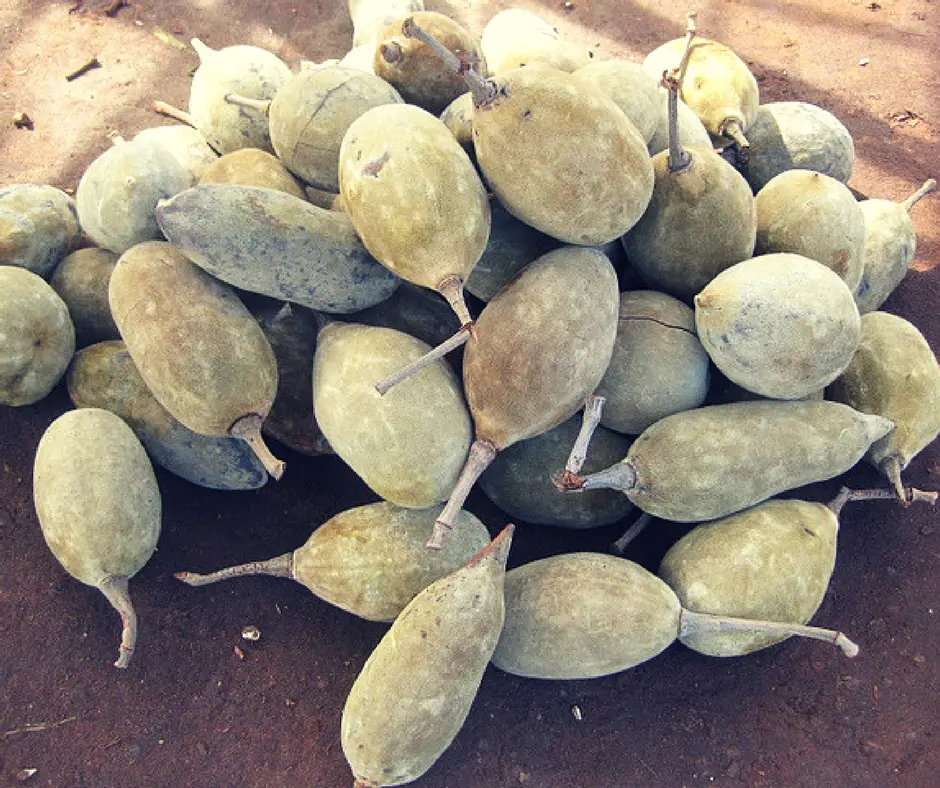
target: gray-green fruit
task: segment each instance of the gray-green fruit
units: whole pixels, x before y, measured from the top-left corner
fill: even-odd
[[[333,450],[381,497],[404,508],[424,508],[440,503],[450,494],[471,443],[471,420],[457,377],[441,359],[384,395],[379,395],[374,382],[425,354],[430,346],[408,335],[391,329],[354,324],[332,323],[320,332],[313,370],[313,400],[316,419]]]
[[[274,401],[277,384],[277,362],[263,331],[232,290],[189,261],[179,250],[165,242],[151,242],[135,246],[120,258],[110,280],[109,293],[111,311],[138,371],[160,404],[189,429],[204,435],[243,437],[276,480],[283,474],[283,464],[271,455],[261,439],[260,426]]]
[[[1,265],[0,270],[0,371],[0,403],[13,406],[30,405],[45,397],[63,376],[75,350],[75,332],[66,304],[43,278],[24,267]]]
[[[860,335],[860,319],[851,290],[836,273],[815,261],[797,254],[779,253],[758,256],[737,264],[719,274],[695,298],[695,320],[699,338],[715,365],[732,381],[762,396],[783,399],[799,399],[817,391],[830,383],[845,370],[858,346]]]
[[[194,484],[211,489],[245,490],[261,488],[269,478],[263,466],[245,442],[236,438],[201,435],[185,427],[156,400],[141,377],[123,341],[104,341],[87,347],[77,352],[68,370],[67,381],[69,395],[76,408],[98,408],[108,410],[123,419],[131,428],[155,463]]]
[[[374,788],[398,785],[417,779],[429,769],[457,736],[468,714],[503,627],[504,615],[503,590],[506,560],[512,536],[512,526],[508,526],[489,546],[475,556],[466,566],[430,585],[407,605],[369,657],[351,689],[343,710],[341,729],[342,748],[356,779],[356,788]]]
[[[202,269],[233,286],[326,312],[347,313],[363,309],[389,297],[401,280],[372,258],[358,237],[351,221],[345,214],[316,207],[302,199],[272,189],[224,184],[205,184],[188,189],[158,206],[157,217],[168,239]]]
[[[671,415],[653,424],[635,440],[624,460],[606,470],[583,477],[573,489],[620,489],[642,510],[657,517],[678,522],[697,522],[723,517],[761,502],[781,492],[838,476],[853,467],[876,441],[888,434],[894,426],[887,418],[861,413],[841,403],[825,401],[771,401],[766,400],[707,406]]]
[[[17,184],[0,189],[0,265],[23,267],[48,280],[54,268],[78,240],[81,232],[74,200],[62,191],[52,186],[41,184]]]
[[[462,512],[460,520],[465,533],[451,541],[443,552],[430,552],[424,547],[441,506],[421,510],[403,508],[383,501],[350,509],[333,516],[314,531],[305,544],[292,552],[270,559],[227,568],[205,575],[188,572],[176,573],[176,577],[189,585],[200,586],[235,577],[250,575],[268,575],[291,578],[328,602],[367,620],[392,622],[416,595],[432,583],[462,567],[491,541],[487,529],[473,514]]]
[[[649,143],[660,123],[662,108],[658,85],[658,80],[654,80],[639,64],[624,60],[593,61],[571,73],[576,80],[596,89],[614,102],[634,124],[646,143]]]
[[[261,48],[245,45],[228,46],[216,52],[194,37],[191,42],[200,59],[200,65],[194,73],[190,89],[189,112],[193,123],[207,141],[220,155],[247,147],[258,148],[272,152],[267,117],[254,112],[246,112],[240,107],[226,101],[226,96],[233,93],[250,99],[263,100],[273,99],[280,88],[292,76],[289,67],[275,55]]]
[[[84,172],[76,192],[76,207],[82,227],[98,246],[120,254],[138,243],[163,238],[154,211],[159,200],[171,197],[189,186],[190,176],[179,163],[163,146],[144,141],[118,142],[95,159]]]
[[[563,39],[559,31],[550,24],[529,11],[518,8],[509,8],[501,11],[490,18],[483,30],[480,45],[487,62],[490,73],[495,75],[526,66],[545,65],[567,72],[573,72],[590,62],[590,53],[584,48]]]
[[[108,299],[108,288],[110,277],[119,256],[111,251],[92,247],[75,251],[65,257],[57,267],[50,280],[50,284],[67,305],[76,332],[76,344],[80,347],[101,341],[120,339],[120,334],[111,315]]]
[[[64,413],[50,425],[39,442],[34,463],[33,486],[35,507],[45,541],[56,558],[69,574],[85,584],[98,588],[121,615],[123,631],[117,667],[127,667],[136,645],[137,621],[128,593],[128,580],[144,566],[156,548],[161,526],[161,502],[159,489],[146,453],[130,428],[116,415],[102,409],[82,409]]]
[[[893,482],[900,498],[904,499],[900,475],[914,457],[940,435],[940,371],[935,354],[920,331],[909,322],[890,313],[875,311],[861,317],[861,342],[849,366],[827,391],[827,395],[860,411],[885,417],[896,423],[896,429],[873,444],[866,458]]]
[[[696,334],[694,313],[687,305],[668,295],[654,291],[634,291],[621,293],[618,333],[610,363],[595,393],[606,398],[601,423],[610,429],[633,435],[640,433],[655,422],[670,414],[698,407],[704,402],[710,381],[709,358]]]
[[[845,281],[852,293],[856,292],[862,277],[865,223],[861,209],[849,189],[840,181],[818,172],[793,168],[775,176],[757,194],[755,200],[757,211],[757,236],[755,254],[788,253],[800,254],[829,268]]]
[[[277,157],[265,151],[254,148],[243,148],[220,156],[204,169],[198,181],[199,184],[228,184],[260,187],[274,189],[306,201],[307,197],[301,185]]]
[[[463,93],[453,100],[440,114],[440,119],[448,128],[457,140],[469,154],[473,154],[472,128],[473,100],[472,93],[468,92]]]
[[[180,164],[184,171],[190,175],[187,187],[198,182],[205,168],[216,160],[218,156],[198,130],[188,125],[175,125],[146,128],[135,135],[134,140],[163,146]]]
[[[833,114],[815,105],[800,101],[781,101],[759,105],[754,120],[748,130],[748,139],[751,144],[743,173],[755,194],[774,177],[782,172],[793,169],[813,170],[847,183],[851,175],[854,163],[854,143],[847,129]]]
[[[864,219],[864,233],[862,273],[855,296],[859,310],[862,314],[879,309],[903,279],[914,257],[916,246],[916,233],[909,214],[914,205],[923,197],[936,188],[936,180],[930,179],[901,203],[878,199],[864,200],[858,204]]]
[[[558,467],[563,466],[580,429],[581,418],[576,414],[561,424],[530,439],[519,442],[501,451],[479,479],[480,488],[491,500],[512,518],[517,518],[530,523],[576,529],[591,528],[610,524],[628,516],[633,504],[624,496],[613,491],[577,496],[567,495],[557,490],[551,482],[551,475]],[[585,472],[599,470],[622,458],[629,449],[630,439],[602,426],[594,434],[590,455],[584,466]]]

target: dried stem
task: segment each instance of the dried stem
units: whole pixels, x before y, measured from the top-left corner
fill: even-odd
[[[722,124],[720,130],[722,135],[728,137],[736,143],[740,150],[740,155],[746,160],[749,151],[750,145],[744,134],[739,121],[735,118],[728,118]]]
[[[676,78],[680,87],[684,79],[691,54],[691,44],[697,32],[696,27],[697,12],[687,12],[686,17],[687,21],[685,46],[679,66],[675,69]]]
[[[837,496],[826,505],[838,518],[844,505],[848,502],[868,500],[899,500],[905,506],[915,503],[924,503],[935,506],[938,498],[938,492],[924,491],[915,488],[901,486],[894,490],[881,488],[866,490],[853,490],[843,486]]]
[[[287,464],[277,459],[270,451],[264,441],[261,434],[261,426],[264,419],[258,414],[249,414],[237,420],[229,430],[229,435],[245,440],[271,476],[276,480],[280,480]]]
[[[174,577],[191,586],[202,586],[238,577],[247,576],[263,575],[289,578],[293,579],[293,553],[287,553],[276,557],[262,561],[247,563],[229,567],[207,574],[200,574],[186,571],[175,573]]]
[[[581,428],[566,463],[565,471],[573,475],[578,474],[586,461],[587,453],[591,440],[602,417],[603,406],[606,400],[603,396],[592,394],[585,399]]]
[[[436,288],[444,297],[458,317],[462,326],[467,326],[473,322],[464,298],[464,283],[462,278],[455,274],[443,278],[438,284]]]
[[[915,204],[920,201],[923,197],[932,192],[936,189],[937,184],[936,180],[931,178],[926,181],[920,188],[903,201],[902,205],[908,214]]]
[[[844,634],[836,631],[812,626],[789,623],[742,619],[694,612],[683,608],[680,617],[679,638],[701,633],[712,632],[754,631],[780,635],[792,635],[821,640],[838,646],[848,658],[856,657],[860,648]]]
[[[668,166],[669,172],[674,173],[684,171],[691,165],[692,157],[690,153],[682,148],[678,127],[678,95],[680,84],[675,71],[671,73],[664,73],[662,83],[668,92],[668,131],[669,139]]]
[[[653,516],[646,512],[642,512],[640,516],[636,520],[618,540],[611,544],[612,551],[622,556],[628,544],[634,540],[649,524],[652,520]]]
[[[77,68],[70,72],[65,77],[66,81],[72,81],[82,75],[95,68],[101,67],[101,64],[97,56],[94,56]]]
[[[270,112],[271,100],[259,100],[246,97],[236,93],[228,93],[223,97],[227,103],[252,109],[257,111],[268,118]]]
[[[195,120],[190,114],[167,103],[162,101],[154,101],[152,104],[152,109],[159,114],[178,120],[187,125],[196,128]]]
[[[128,578],[124,576],[110,576],[98,587],[121,617],[122,623],[122,635],[118,660],[114,663],[115,667],[126,668],[131,660],[136,644],[138,633],[138,626],[137,617],[129,593]]]
[[[429,549],[442,550],[447,532],[455,527],[456,520],[475,482],[496,457],[497,447],[488,440],[477,438],[470,448],[469,455],[446,504],[436,521],[430,538],[426,545]]]
[[[190,42],[201,62],[206,62],[206,60],[216,53],[216,51],[207,46],[199,38],[192,38]]]
[[[470,325],[464,325],[455,334],[421,357],[376,383],[375,387],[379,394],[384,396],[391,388],[409,378],[421,370],[467,342],[471,335]]]
[[[626,461],[621,461],[608,468],[586,476],[571,474],[566,471],[553,475],[552,480],[557,489],[562,492],[577,492],[593,489],[613,489],[625,493],[633,489],[636,484],[636,472]]]

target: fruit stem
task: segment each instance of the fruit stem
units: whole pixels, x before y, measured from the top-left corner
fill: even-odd
[[[202,574],[184,571],[175,573],[175,578],[191,586],[202,586],[242,576],[264,575],[278,577],[293,578],[293,553],[287,553],[270,559],[228,567],[208,574]]]
[[[199,38],[192,38],[190,42],[192,47],[196,52],[202,64],[217,51],[207,46]]]
[[[697,12],[689,12],[685,15],[687,19],[685,48],[679,65],[675,70],[676,79],[680,89],[684,79],[691,53],[691,45],[697,31],[696,26]]]
[[[262,438],[261,429],[263,418],[258,414],[253,413],[244,416],[235,421],[229,430],[229,435],[245,440],[271,476],[276,480],[280,480],[283,475],[286,463],[278,459],[272,454]]]
[[[426,545],[428,549],[442,550],[447,532],[455,527],[456,520],[475,482],[496,457],[497,451],[496,445],[486,439],[477,438],[471,446],[468,457],[445,506],[435,523],[431,536]]]
[[[272,100],[259,100],[246,97],[236,93],[229,93],[224,96],[225,101],[231,104],[256,110],[266,117],[268,117]]]
[[[464,283],[462,278],[456,274],[452,274],[443,278],[438,284],[436,288],[443,296],[456,314],[461,323],[464,328],[473,322],[466,303],[464,295]]]
[[[196,129],[196,124],[192,115],[165,102],[157,100],[152,103],[152,109],[159,114],[172,118],[192,127]]]
[[[931,178],[926,181],[921,187],[901,203],[906,212],[910,213],[912,207],[925,196],[935,190],[937,185],[936,180]]]
[[[935,505],[938,498],[938,492],[923,491],[916,488],[899,486],[894,490],[881,488],[866,490],[852,490],[844,486],[835,498],[826,505],[837,517],[841,514],[842,507],[848,502],[868,500],[899,500],[905,506],[915,503],[925,503],[931,505]]]
[[[409,16],[402,22],[402,32],[406,37],[415,38],[422,42],[431,48],[437,56],[441,58],[449,69],[463,77],[472,94],[474,107],[480,107],[494,100],[498,94],[498,89],[495,83],[490,80],[485,79],[473,68],[473,64],[459,58],[446,48],[435,38],[425,31]]]
[[[441,358],[451,351],[466,343],[471,335],[470,325],[464,325],[452,336],[419,358],[403,367],[375,384],[375,387],[379,394],[384,396],[390,389],[412,376],[422,369]]]
[[[648,512],[642,512],[640,516],[636,520],[618,540],[611,544],[611,549],[618,555],[622,556],[628,544],[631,542],[646,528],[653,518]]]
[[[744,134],[739,120],[735,118],[728,118],[723,121],[720,130],[721,134],[731,139],[737,145],[740,150],[740,156],[746,161],[749,152],[750,144]]]
[[[581,428],[567,460],[565,468],[565,472],[575,475],[579,473],[586,459],[590,442],[601,419],[604,404],[606,400],[603,396],[592,394],[585,399]]]
[[[129,594],[128,577],[124,576],[108,576],[98,587],[121,617],[122,623],[122,635],[119,652],[119,657],[113,666],[120,668],[127,668],[135,650],[138,633],[138,620]]]
[[[692,156],[682,148],[678,128],[678,93],[681,84],[677,76],[677,69],[670,72],[664,73],[662,83],[668,92],[668,128],[669,142],[668,165],[669,172],[676,173],[686,170],[691,164]]]
[[[613,489],[625,493],[636,488],[636,472],[630,464],[625,460],[614,464],[608,468],[586,476],[571,474],[566,471],[553,475],[552,480],[556,488],[562,492],[579,492],[583,490],[600,489]]]
[[[683,608],[680,614],[679,638],[707,632],[757,631],[781,635],[793,635],[826,641],[838,646],[847,657],[854,658],[859,652],[859,647],[843,633],[818,627],[784,622],[776,622],[735,618],[694,612]]]

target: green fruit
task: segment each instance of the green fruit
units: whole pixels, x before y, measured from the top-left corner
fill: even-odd
[[[227,184],[268,188],[277,190],[306,201],[306,195],[301,185],[276,156],[256,148],[242,148],[219,157],[204,169],[198,181],[199,184]]]
[[[121,337],[111,314],[108,299],[108,288],[110,277],[119,256],[107,250],[92,247],[79,250],[66,256],[57,267],[49,281],[51,286],[67,305],[75,329],[77,346],[83,346],[106,340],[115,340]]]
[[[79,240],[81,229],[74,200],[62,191],[52,186],[39,184],[17,184],[0,189],[0,265],[19,266],[48,279],[58,263]]]

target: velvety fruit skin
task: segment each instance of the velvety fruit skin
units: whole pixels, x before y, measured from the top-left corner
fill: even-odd
[[[835,564],[838,526],[837,516],[826,505],[798,500],[771,500],[715,522],[699,525],[673,545],[662,560],[658,574],[676,593],[683,608],[696,612],[750,619],[806,624],[821,605]],[[684,644],[699,652],[713,656],[739,656],[780,642],[790,636],[740,631],[720,633],[695,633],[680,638]]]
[[[414,105],[398,104],[371,108],[351,124],[341,146],[339,180],[345,207],[359,236],[374,257],[396,274],[415,284],[436,290],[443,279],[457,274],[464,281],[486,247],[490,225],[490,213],[486,191],[469,157],[444,124],[437,118]]]
[[[45,541],[56,558],[71,576],[90,586],[100,586],[111,577],[131,577],[143,567],[155,550],[161,524],[161,499],[155,476],[145,451],[130,428],[116,415],[102,409],[82,409],[66,412],[51,424],[39,442],[35,459],[33,482],[35,506]]]
[[[457,140],[472,157],[473,155],[472,128],[473,102],[472,93],[464,92],[452,101],[440,114],[440,119],[448,128]]]
[[[79,239],[81,232],[74,200],[62,191],[52,186],[41,184],[18,184],[0,188],[0,265],[21,266],[48,280],[55,267]]]
[[[479,165],[493,192],[512,215],[550,236],[570,244],[597,245],[616,239],[632,227],[644,212],[652,195],[654,175],[644,139],[623,113],[608,99],[558,69],[542,67],[514,69],[494,79],[498,96],[473,112],[473,139]]]
[[[229,287],[208,275],[169,243],[151,242],[138,245],[120,257],[110,281],[109,294],[111,311],[138,370],[159,403],[188,428],[203,435],[226,435],[236,420],[253,413],[265,417],[274,401],[277,384],[276,358],[259,325]]]
[[[940,435],[940,371],[935,354],[920,331],[905,319],[889,313],[876,311],[862,316],[861,343],[847,369],[827,390],[827,396],[865,413],[877,414],[893,421],[897,425],[895,430],[873,444],[866,457],[879,469],[887,459],[896,458],[902,471],[916,455]]]
[[[219,157],[205,168],[198,182],[202,184],[227,184],[268,188],[280,191],[306,201],[306,195],[301,185],[277,157],[265,151],[254,148],[242,148]]]
[[[636,438],[624,461],[636,473],[636,481],[626,493],[639,508],[655,516],[678,522],[696,522],[723,517],[758,503],[784,491],[838,476],[854,466],[865,454],[872,443],[887,434],[894,426],[885,418],[863,414],[839,403],[824,401],[781,402],[764,400],[703,407],[675,414],[658,421]]]
[[[346,313],[363,309],[389,297],[401,280],[372,258],[358,237],[349,217],[341,212],[325,210],[292,195],[260,187],[223,184],[205,184],[188,189],[158,206],[157,217],[168,239],[202,269],[233,286],[330,313]]]
[[[538,258],[492,299],[476,321],[474,334],[466,345],[463,369],[464,387],[478,436],[500,449],[548,430],[572,416],[600,381],[609,363],[616,335],[618,295],[616,275],[608,259],[598,250],[566,246]]]
[[[279,90],[270,106],[269,125],[272,145],[278,157],[289,170],[308,183],[318,188],[335,192],[339,191],[338,170],[339,152],[343,137],[353,121],[367,110],[383,104],[402,103],[402,98],[392,86],[375,75],[341,65],[336,65],[301,71],[292,77]]]
[[[641,218],[622,238],[628,258],[651,287],[688,301],[722,271],[752,256],[755,244],[758,218],[754,198],[744,178],[729,164],[710,148],[687,148],[691,160],[688,167],[676,172],[670,171],[668,150],[658,153],[652,159],[655,183],[649,205]]]
[[[400,785],[417,779],[432,766],[457,735],[466,718],[503,627],[504,615],[503,587],[505,562],[510,539],[506,531],[461,569],[433,583],[413,599],[396,620],[369,657],[351,689],[342,713],[341,746],[359,785],[375,787]]]
[[[710,381],[709,358],[697,337],[693,312],[686,304],[666,294],[654,291],[630,291],[621,294],[617,337],[610,363],[595,393],[606,398],[600,423],[623,434],[637,435],[660,419],[670,414],[698,407],[704,402]]]
[[[747,132],[750,147],[743,173],[755,194],[774,177],[782,172],[793,169],[814,170],[847,184],[854,165],[854,143],[847,129],[833,114],[815,105],[799,101],[768,102],[759,106],[754,120]]]
[[[862,272],[855,296],[860,313],[865,314],[879,309],[904,278],[914,257],[916,249],[916,233],[911,217],[903,204],[881,199],[870,199],[859,202],[864,222],[864,237],[862,257]]]
[[[177,160],[188,177],[187,188],[198,182],[205,168],[217,159],[218,155],[211,147],[197,129],[184,125],[173,125],[147,128],[141,131],[134,137],[134,141],[160,145]]]
[[[551,480],[552,474],[564,467],[581,427],[581,414],[576,414],[558,426],[532,438],[517,443],[501,451],[480,478],[479,485],[489,498],[512,518],[531,523],[577,529],[607,525],[626,517],[633,507],[629,499],[614,491],[598,491],[583,495],[571,495],[558,491]],[[590,450],[582,471],[588,473],[607,467],[624,456],[631,444],[628,438],[604,427],[598,427],[591,440]]]
[[[320,332],[313,370],[313,398],[316,420],[335,452],[381,497],[402,507],[423,508],[438,504],[449,496],[468,453],[471,440],[471,419],[456,376],[442,359],[380,396],[374,384],[431,350],[428,345],[404,333],[390,329],[354,324],[332,323]]]
[[[676,595],[662,580],[632,561],[596,553],[568,553],[525,564],[507,572],[505,584],[506,621],[492,660],[494,665],[511,674],[540,679],[585,679],[607,675],[627,669],[658,655],[677,639],[679,630],[680,606]]]
[[[695,320],[699,339],[714,363],[730,380],[762,396],[783,399],[798,399],[818,391],[833,381],[850,363],[860,339],[860,319],[851,290],[836,273],[813,260],[796,254],[780,253],[758,256],[732,266],[715,277],[695,298]]]
[[[457,531],[441,551],[429,551],[425,546],[441,506],[424,509],[407,509],[383,501],[342,511],[316,529],[304,545],[293,552],[292,577],[325,600],[366,620],[392,622],[414,597],[433,582],[458,570],[490,542],[489,533],[480,520],[465,510],[460,514]]]
[[[108,299],[108,288],[110,277],[119,256],[107,250],[92,247],[78,250],[66,256],[56,268],[48,282],[66,304],[75,329],[76,345],[80,347],[101,341],[120,339],[120,334],[111,315]]]
[[[75,348],[75,332],[66,304],[45,280],[25,267],[2,265],[0,269],[0,358],[0,404],[15,406],[30,405],[45,397],[62,377],[73,355]]]
[[[662,108],[658,85],[639,64],[625,60],[607,60],[592,62],[571,73],[573,77],[598,90],[613,101],[633,123],[647,144],[651,140],[659,124]]]
[[[211,489],[245,490],[261,488],[267,481],[267,473],[246,442],[237,438],[200,435],[185,427],[157,402],[140,375],[123,341],[106,341],[86,347],[78,352],[70,365],[67,378],[69,395],[76,408],[98,408],[110,411],[126,422],[155,463],[194,484]]]
[[[853,293],[857,290],[862,274],[865,230],[863,212],[849,189],[841,182],[822,173],[799,169],[788,170],[773,178],[756,194],[757,220],[757,235],[755,253],[759,255],[785,252],[799,254],[823,264],[842,278]]]
[[[514,69],[526,66],[541,65],[552,67],[570,73],[590,62],[590,55],[585,48],[563,40],[559,31],[546,21],[526,10],[518,8],[507,8],[493,15],[483,29],[480,44],[491,74],[498,75]]]

